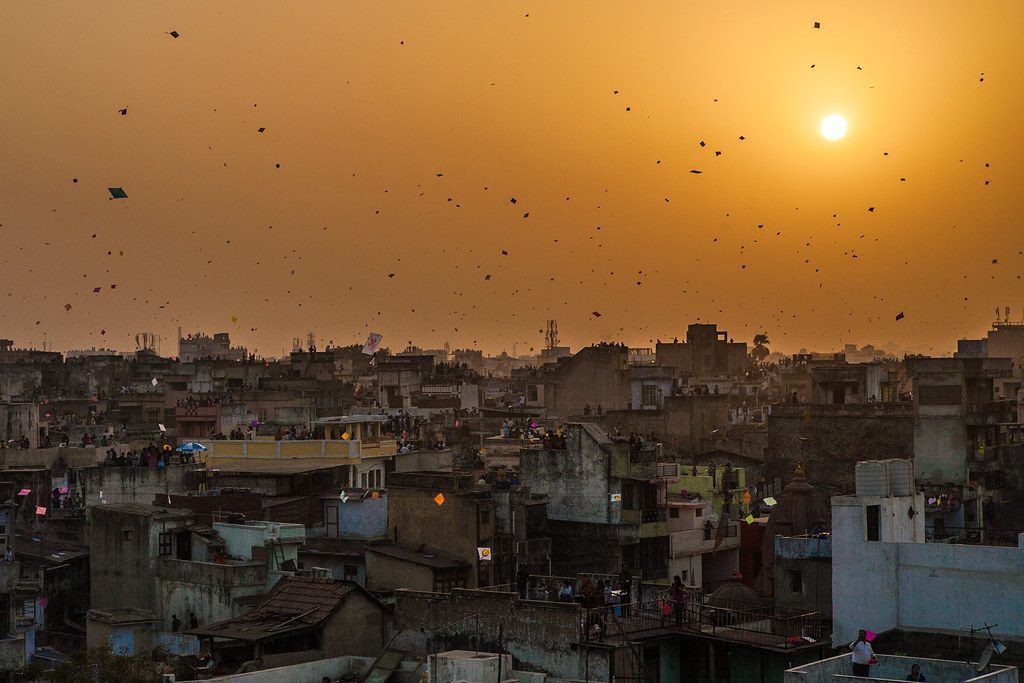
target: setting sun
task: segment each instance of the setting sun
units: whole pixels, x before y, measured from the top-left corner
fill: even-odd
[[[847,121],[841,116],[833,114],[824,118],[820,125],[821,134],[826,138],[830,140],[837,140],[841,138],[846,134],[847,128]]]

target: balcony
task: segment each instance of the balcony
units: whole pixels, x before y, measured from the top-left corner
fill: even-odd
[[[1019,547],[1020,540],[1024,533],[1023,529],[1010,529],[947,527],[926,527],[926,542],[1004,547]]]
[[[738,523],[730,523],[719,531],[719,527],[693,529],[669,533],[669,547],[670,557],[675,558],[687,557],[700,554],[735,548],[739,547]]]
[[[776,537],[774,545],[776,558],[791,559],[831,559],[831,537],[826,535],[802,535],[798,536],[784,537],[780,536]]]
[[[335,439],[327,440],[274,440],[266,439],[244,440],[220,440],[198,439],[209,450],[199,454],[199,458],[212,466],[217,466],[217,459],[237,459],[242,458],[265,459],[311,459],[336,464],[346,464],[357,462],[360,458],[389,457],[397,454],[397,445],[395,439],[381,438],[364,441]]]
[[[616,451],[611,456],[611,478],[647,481],[657,478],[658,472],[658,464],[653,452],[641,451],[637,454],[630,454]]]

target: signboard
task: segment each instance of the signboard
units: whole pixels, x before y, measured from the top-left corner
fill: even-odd
[[[488,561],[492,560],[491,548],[487,547],[477,547],[478,555],[478,559],[481,561]]]
[[[619,493],[614,493],[610,495],[610,501],[613,503],[621,503],[622,497],[623,496]]]

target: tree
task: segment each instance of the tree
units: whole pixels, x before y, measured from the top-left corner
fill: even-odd
[[[759,363],[764,361],[764,360],[770,353],[768,347],[770,343],[767,334],[759,333],[754,336],[753,341],[754,347],[751,352],[751,357]]]

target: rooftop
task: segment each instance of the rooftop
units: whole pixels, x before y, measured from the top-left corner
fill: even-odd
[[[153,622],[156,618],[153,612],[132,607],[120,607],[116,608],[94,609],[88,610],[87,619],[117,625],[124,624]]]
[[[162,506],[150,505],[139,503],[123,502],[121,503],[115,503],[96,505],[90,507],[101,509],[107,511],[117,512],[161,519],[182,519],[194,517],[194,513],[190,510],[182,508],[171,508]]]
[[[34,558],[41,559],[61,564],[73,559],[89,556],[89,550],[86,546],[37,535],[17,534],[15,545],[16,551],[20,557]]]
[[[338,424],[380,423],[386,422],[387,416],[380,414],[364,414],[360,415],[332,416],[320,418],[315,421],[315,424],[329,425]]]
[[[308,459],[297,460],[285,459],[257,458],[232,458],[218,457],[217,467],[207,467],[207,472],[221,474],[259,474],[273,476],[286,476],[308,472],[324,470],[344,466],[336,464],[312,462]]]
[[[871,677],[855,677],[851,675],[850,655],[846,653],[790,669],[784,673],[784,683],[840,683],[844,681],[905,681],[913,664],[918,664],[922,673],[930,683],[1016,683],[1019,679],[1016,667],[990,664],[985,673],[979,673],[973,665],[957,661],[876,654],[878,664],[871,667]]]
[[[187,632],[199,636],[226,638],[254,642],[308,630],[318,626],[332,615],[352,592],[362,590],[354,582],[312,577],[286,576],[272,590],[265,600],[241,617],[214,623]]]
[[[460,568],[466,566],[466,563],[448,557],[434,550],[426,548],[415,549],[392,543],[369,546],[365,550],[383,555],[413,563],[435,568]]]

